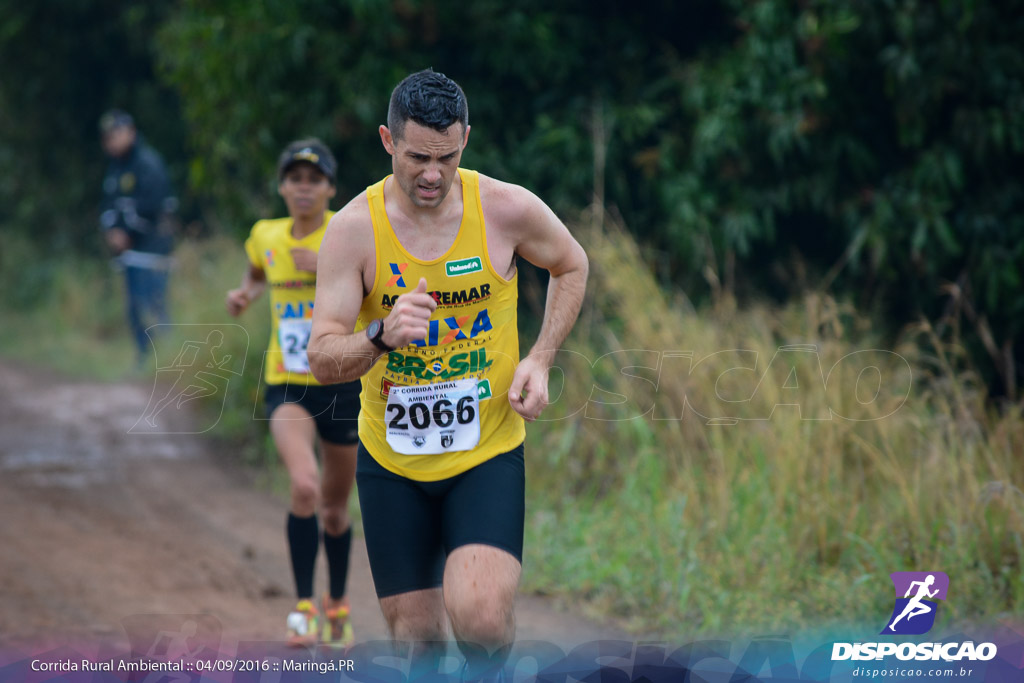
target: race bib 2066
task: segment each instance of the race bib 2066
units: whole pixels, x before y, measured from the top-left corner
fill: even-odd
[[[465,379],[426,385],[395,386],[390,389],[385,413],[387,442],[396,453],[408,455],[419,454],[436,454],[473,449],[478,444],[480,437],[480,430],[477,379]]]

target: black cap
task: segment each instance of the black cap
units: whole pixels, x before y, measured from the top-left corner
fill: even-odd
[[[125,127],[134,126],[134,121],[131,115],[124,111],[119,109],[112,109],[102,115],[99,122],[99,127],[102,134],[107,134],[118,128]]]
[[[336,168],[336,161],[329,149],[318,139],[308,139],[291,142],[282,153],[278,162],[278,176],[280,181],[288,169],[296,163],[303,162],[311,163],[319,169],[328,179],[333,184],[335,180]]]

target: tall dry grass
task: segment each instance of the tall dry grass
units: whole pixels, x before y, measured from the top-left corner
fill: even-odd
[[[982,385],[962,367],[957,348],[941,341],[925,322],[911,324],[895,346],[886,349],[867,321],[848,305],[821,294],[810,294],[780,309],[761,304],[739,309],[727,298],[708,310],[695,311],[682,294],[665,288],[652,276],[633,238],[612,223],[601,230],[579,229],[593,264],[585,309],[552,377],[552,410],[529,433],[530,512],[525,577],[528,588],[590,603],[603,614],[622,616],[639,628],[679,634],[752,628],[771,629],[886,619],[892,606],[891,571],[945,571],[951,578],[951,596],[941,615],[948,619],[985,618],[1023,610],[1024,424],[1019,407],[998,415],[989,405]]]

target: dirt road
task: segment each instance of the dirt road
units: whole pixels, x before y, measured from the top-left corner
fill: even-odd
[[[238,457],[202,434],[131,434],[154,392],[150,382],[107,384],[74,381],[0,361],[0,567],[0,647],[33,648],[100,642],[120,649],[141,631],[176,631],[187,627],[217,635],[221,643],[282,639],[283,618],[293,603],[293,589],[284,546],[285,503],[257,485],[256,473],[238,464]],[[583,642],[622,635],[615,630],[556,610],[540,598],[523,596],[517,604],[521,639]],[[350,590],[357,641],[385,638],[361,537],[354,542]],[[181,433],[190,431],[185,410],[172,414]],[[317,590],[326,586],[322,552]]]

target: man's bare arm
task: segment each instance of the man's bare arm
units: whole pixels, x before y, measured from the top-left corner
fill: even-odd
[[[360,211],[355,202],[360,199],[365,204],[365,195],[360,195],[331,219],[320,247],[317,263],[317,281],[312,328],[307,350],[311,372],[320,384],[331,384],[356,380],[362,376],[382,354],[361,331],[356,333],[354,329],[364,294],[363,270],[367,252],[366,240],[369,236],[369,252],[373,252],[372,229],[369,225],[368,211]]]
[[[550,275],[543,323],[537,339],[528,355],[537,355],[549,364],[571,330],[578,316],[585,292],[589,268],[589,262],[585,251],[548,206],[529,193],[525,210],[522,216],[516,253],[534,265],[548,271]]]
[[[243,276],[240,287],[229,291],[226,297],[226,307],[230,315],[237,317],[254,301],[260,297],[266,288],[266,276],[265,271],[251,263]]]
[[[544,317],[539,335],[529,353],[520,363],[515,372],[509,394],[510,405],[527,420],[535,420],[548,404],[547,374],[561,345],[577,319],[585,293],[589,264],[585,251],[548,206],[524,188],[508,185],[499,188],[494,199],[504,200],[504,207],[496,217],[498,224],[515,245],[515,253],[538,267],[548,270],[550,275]]]
[[[320,249],[317,267],[317,286],[311,335],[307,350],[311,371],[319,383],[327,384],[351,381],[360,378],[385,353],[369,340],[363,331],[353,332],[367,287],[363,270],[374,260],[372,228],[364,194],[360,195],[331,220]],[[400,296],[384,321],[383,343],[392,348],[400,348],[418,339],[425,339],[428,333],[430,316],[436,308],[436,301],[427,292],[427,282],[422,277],[415,290]]]

